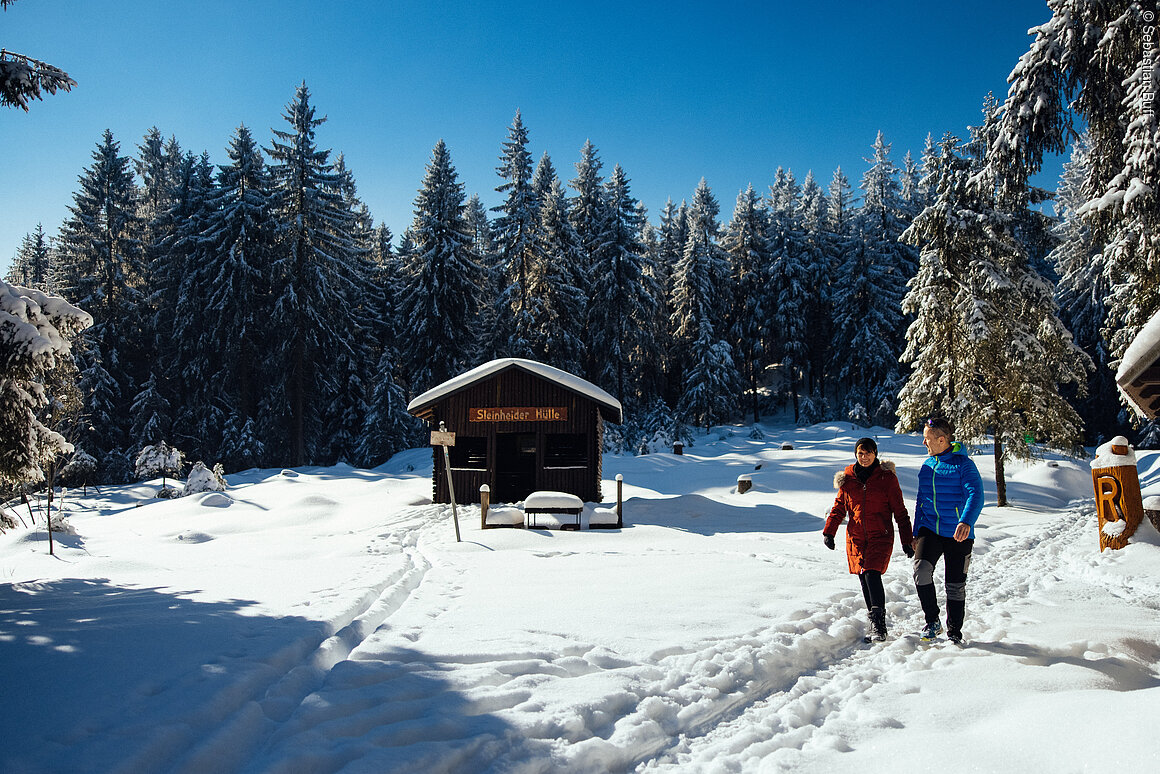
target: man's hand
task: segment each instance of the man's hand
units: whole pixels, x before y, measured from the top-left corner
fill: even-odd
[[[970,535],[971,528],[967,523],[960,522],[956,528],[953,538],[958,542],[962,542],[968,539]]]
[[[833,550],[835,549],[835,541],[834,536],[828,535],[824,535],[824,544],[828,549]]]

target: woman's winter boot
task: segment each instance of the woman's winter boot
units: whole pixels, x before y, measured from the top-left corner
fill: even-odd
[[[881,642],[886,640],[887,636],[887,631],[885,617],[885,611],[883,607],[877,606],[869,610],[870,633],[863,640],[867,642]]]

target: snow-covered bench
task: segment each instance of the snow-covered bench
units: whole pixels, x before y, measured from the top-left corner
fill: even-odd
[[[524,513],[520,508],[511,506],[493,506],[488,508],[482,528],[507,527],[524,527]]]
[[[526,526],[532,528],[536,525],[536,516],[543,515],[551,516],[561,529],[579,530],[581,526],[581,516],[583,509],[583,501],[577,496],[567,493],[552,491],[539,491],[528,495],[524,502],[524,510],[526,517]],[[571,515],[575,520],[571,523],[564,523],[560,516]]]

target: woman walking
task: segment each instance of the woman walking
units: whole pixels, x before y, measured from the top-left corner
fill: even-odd
[[[962,628],[965,616],[966,584],[974,537],[974,527],[983,506],[983,489],[980,473],[971,459],[953,439],[953,427],[946,419],[928,419],[922,435],[929,456],[920,470],[914,525],[914,581],[925,619],[922,640],[934,640],[941,632],[940,614],[934,581],[935,564],[943,558],[947,613],[947,638],[956,644],[963,644]]]
[[[824,544],[832,551],[835,547],[835,536],[839,526],[848,515],[849,519],[846,529],[846,549],[850,574],[858,574],[872,629],[864,641],[882,641],[886,639],[885,598],[882,575],[888,567],[894,543],[893,519],[897,524],[903,549],[907,556],[913,556],[911,523],[904,502],[893,462],[880,462],[876,442],[871,438],[861,438],[855,446],[856,462],[835,475],[836,499],[823,528]]]

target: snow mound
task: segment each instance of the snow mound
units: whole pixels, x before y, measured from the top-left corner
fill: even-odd
[[[1055,507],[1061,507],[1076,499],[1092,497],[1092,486],[1091,473],[1075,462],[1050,460],[1039,462],[1025,469],[1014,472],[1009,477],[1009,483],[1022,494],[1017,499],[1033,499]]]
[[[601,508],[594,509],[589,519],[589,525],[613,525],[617,524],[618,520],[617,514],[614,508]]]
[[[227,495],[220,492],[210,492],[203,495],[198,502],[202,506],[222,508],[230,506],[234,501]]]
[[[192,530],[187,530],[177,535],[177,540],[185,543],[198,544],[208,542],[214,539],[214,536],[208,534],[203,532]]]

